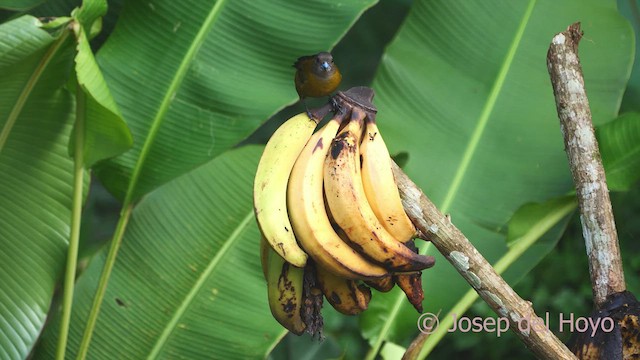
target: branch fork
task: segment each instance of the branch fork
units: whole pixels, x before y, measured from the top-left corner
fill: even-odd
[[[582,36],[579,22],[553,37],[547,56],[547,64],[552,84],[566,152],[576,188],[587,252],[596,309],[606,306],[607,299],[616,294],[624,294],[626,290],[618,241],[605,175],[594,130],[581,67],[578,56],[578,44]],[[421,238],[430,241],[497,314],[510,320],[510,327],[528,348],[541,359],[576,359],[575,355],[545,326],[533,326],[534,323],[543,324],[543,320],[535,314],[531,303],[519,297],[469,241],[460,230],[453,225],[449,216],[442,215],[437,208],[394,162],[393,169],[405,210],[418,229]],[[408,358],[416,356],[415,347],[426,339],[421,333],[404,356]],[[518,326],[523,319],[529,322],[529,326]]]

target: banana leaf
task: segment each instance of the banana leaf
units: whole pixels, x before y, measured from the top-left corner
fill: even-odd
[[[259,260],[259,232],[253,215],[252,198],[252,183],[262,147],[250,146],[228,152],[203,166],[157,189],[142,200],[135,208],[107,292],[88,355],[90,359],[197,358],[232,359],[265,357],[286,332],[272,317],[267,302],[267,291]],[[103,253],[89,265],[77,285],[69,344],[68,355],[74,358],[105,257]],[[47,358],[54,352],[58,325],[52,322],[43,336],[42,344],[35,358]]]
[[[630,78],[621,105],[621,112],[640,111],[640,65],[638,62],[634,62]],[[617,1],[620,13],[633,25],[634,33],[637,39],[640,32],[640,18],[638,15],[639,8],[637,2],[622,0]],[[634,52],[635,57],[637,58],[639,51],[636,45]]]
[[[134,149],[117,158],[96,164],[95,173],[111,191],[130,200],[145,194],[161,194],[164,187],[201,171],[203,163],[226,152],[276,110],[297,97],[292,86],[293,68],[289,65],[300,55],[330,48],[372,1],[354,1],[335,6],[329,2],[234,2],[221,0],[207,4],[194,1],[186,3],[133,1],[126,3],[113,34],[100,50],[98,63],[122,113],[133,133]],[[236,358],[264,356],[286,332],[271,317],[266,304],[266,294],[258,290],[264,286],[255,265],[239,266],[237,279],[228,276],[217,264],[228,261],[230,248],[213,245],[243,239],[241,251],[249,261],[257,262],[257,229],[254,224],[250,201],[231,197],[234,192],[220,185],[226,182],[245,186],[239,190],[242,196],[250,196],[254,167],[242,175],[231,171],[231,163],[244,170],[258,159],[260,151],[253,151],[251,159],[238,156],[210,172],[224,177],[209,189],[193,188],[194,195],[221,216],[222,225],[229,221],[230,206],[247,206],[241,224],[235,224],[231,234],[220,224],[204,218],[205,224],[188,224],[196,218],[163,218],[157,226],[148,227],[148,222],[137,223],[139,215],[158,205],[145,199],[137,203],[124,238],[89,352],[89,358],[156,356],[213,357]],[[150,255],[136,246],[145,244],[139,236],[157,239],[156,229],[166,230],[168,226],[190,236],[188,228],[200,234],[208,226],[213,233],[193,238],[207,246],[195,252],[184,247],[185,240],[174,244],[189,253],[181,253],[171,248],[175,235],[161,243],[151,243],[170,258],[152,264],[144,271],[149,287],[149,299],[158,297],[157,290],[174,287],[185,290],[159,310],[168,318],[149,317],[150,321],[162,323],[156,332],[149,331],[149,325],[108,315],[114,303],[119,312],[131,302],[130,298],[112,297],[110,291],[118,286],[122,272]],[[95,258],[77,284],[68,354],[75,354],[105,256]],[[207,289],[203,300],[222,299],[214,303],[215,310],[208,322],[198,321],[200,304],[195,304],[204,281],[215,276],[227,285]],[[56,341],[58,314],[53,313],[36,357],[49,357]],[[189,275],[201,276],[195,283],[192,278],[174,278],[175,269],[151,281],[168,262],[183,269],[185,260]],[[174,329],[194,325],[205,339],[186,340]],[[183,194],[176,193],[163,208],[167,211],[179,210]],[[214,191],[220,198],[212,204],[204,200],[201,190]],[[158,311],[152,303],[134,301],[140,311]],[[130,334],[133,325],[142,337],[133,342]],[[195,323],[179,318],[183,315],[194,316]],[[194,263],[193,254],[209,265]],[[137,292],[140,287],[136,283],[129,291]],[[158,287],[160,279],[171,284]],[[122,340],[112,342],[113,336],[122,336]],[[237,300],[247,298],[246,306]]]
[[[0,0],[0,9],[19,10],[26,10],[32,8],[45,1],[46,0]]]
[[[640,178],[640,113],[627,113],[621,116],[616,120],[596,128],[596,135],[598,139],[601,155],[606,174],[608,187],[610,191],[628,191]]]
[[[2,202],[0,242],[3,249],[1,264],[7,267],[3,275],[14,280],[6,280],[5,295],[0,301],[1,317],[13,320],[4,322],[0,344],[4,358],[23,358],[29,353],[43,327],[65,260],[71,219],[71,193],[73,181],[71,159],[67,151],[59,152],[61,144],[67,149],[71,144],[69,131],[77,111],[81,111],[86,126],[83,132],[83,152],[86,165],[120,153],[131,146],[131,137],[111,97],[94,59],[82,26],[88,29],[106,10],[106,1],[87,1],[77,13],[80,24],[75,42],[70,28],[71,18],[60,18],[44,24],[33,16],[25,15],[1,25],[0,70],[2,85],[2,105],[0,109],[0,161],[5,195]],[[87,101],[77,108],[71,90],[84,93]],[[78,190],[81,195],[88,182],[84,181]],[[80,86],[75,88],[75,79]],[[29,279],[23,282],[14,279]]]
[[[294,70],[291,66],[298,56],[330,49],[364,10],[373,4],[373,0],[355,0],[342,2],[338,5],[328,1],[185,1],[179,2],[164,0],[151,2],[136,0],[125,3],[114,32],[98,53],[98,60],[118,104],[133,133],[134,147],[128,153],[98,165],[95,173],[110,191],[120,198],[127,196],[135,199],[224,152],[249,135],[272,114],[297,98],[292,82]]]
[[[135,144],[130,152],[98,166],[98,176],[121,199],[127,193],[136,198],[148,194],[134,209],[95,333],[88,358],[252,358],[265,356],[285,333],[270,315],[257,255],[258,237],[251,211],[251,183],[260,148],[228,149],[258,126],[259,122],[296,97],[291,84],[291,62],[296,56],[329,48],[371,1],[356,1],[337,7],[331,2],[219,2],[127,2],[115,31],[97,57],[117,104],[132,128]],[[596,37],[591,45],[591,70],[597,77],[588,78],[588,90],[599,122],[614,117],[630,60],[631,38],[627,25],[611,14],[616,9],[606,3],[598,8],[590,2],[576,10],[558,6],[558,18],[549,15],[550,3],[537,2],[529,22],[503,77],[499,76],[524,12],[520,4],[485,3],[490,13],[470,3],[448,11],[442,2],[419,2],[386,55],[375,83],[380,125],[393,153],[410,152],[406,171],[442,206],[456,172],[462,171],[444,209],[453,214],[453,221],[480,242],[494,261],[505,252],[506,222],[521,203],[566,193],[571,183],[558,130],[551,130],[555,109],[548,80],[542,77],[545,50],[551,35],[570,24],[567,13],[602,13],[584,28]],[[78,281],[68,356],[75,354],[104,258],[104,252],[94,260]],[[370,309],[373,322],[371,339],[406,338],[398,329],[415,330],[416,313],[405,306],[393,307]],[[417,40],[428,41],[455,53],[457,43],[439,36],[454,34],[478,55],[451,58],[465,63],[442,61]],[[446,262],[439,258],[440,283],[451,283],[452,294],[440,293],[440,304],[453,304],[467,288],[455,274],[446,273]],[[55,312],[34,358],[51,358],[58,326]],[[482,35],[450,28],[475,23]],[[383,306],[385,295],[376,294],[373,299]],[[458,171],[465,153],[470,163]],[[433,15],[424,6],[440,6]],[[609,51],[606,67],[600,51]],[[477,148],[465,150],[475,137]],[[428,302],[432,284],[427,281]],[[431,26],[429,39],[422,34]],[[471,20],[477,15],[483,26]],[[616,40],[600,40],[607,34]],[[510,109],[518,116],[506,116]]]
[[[0,359],[25,359],[40,333],[49,310],[56,283],[62,271],[69,234],[73,163],[67,154],[67,146],[74,117],[74,99],[64,87],[73,58],[71,38],[62,39],[43,30],[39,21],[29,15],[0,25],[0,139],[0,242],[0,340]]]
[[[616,117],[633,58],[633,34],[629,25],[617,12],[615,1],[542,1],[521,2],[481,1],[460,3],[444,1],[416,1],[402,27],[385,53],[373,84],[377,94],[378,122],[392,153],[407,151],[410,155],[405,170],[443,212],[451,214],[452,220],[492,264],[508,251],[506,241],[508,221],[521,205],[528,202],[540,202],[568,193],[572,187],[546,64],[546,53],[552,36],[579,19],[586,35],[579,48],[595,124],[602,124]],[[403,345],[419,331],[416,325],[418,317],[399,290],[385,294],[376,294],[370,309],[362,315],[363,332],[372,344],[371,358],[386,340]],[[423,274],[426,312],[447,314],[470,287],[431,245],[422,243],[421,252],[436,255],[436,266]],[[541,256],[522,256],[517,263],[521,269],[531,268]],[[553,247],[554,241],[546,242],[547,250]]]

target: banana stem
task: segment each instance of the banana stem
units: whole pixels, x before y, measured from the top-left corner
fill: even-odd
[[[544,324],[543,320],[535,314],[531,303],[522,299],[504,280],[478,251],[457,227],[452,224],[450,217],[442,214],[436,207],[396,164],[392,161],[392,166],[404,207],[407,214],[416,226],[420,237],[433,243],[440,253],[448,260],[479,295],[499,316],[509,319],[510,327],[527,347],[541,359],[577,359],[566,346],[548,329],[543,326],[535,326],[535,324]],[[519,326],[524,321],[532,326]]]
[[[83,91],[78,83],[77,85],[76,108],[75,144],[74,159],[74,181],[72,215],[71,228],[65,275],[62,307],[62,311],[56,357],[57,360],[63,360],[65,356],[71,316],[75,279],[77,268],[77,262],[82,209],[84,173],[84,163],[83,154],[85,114],[85,99]]]

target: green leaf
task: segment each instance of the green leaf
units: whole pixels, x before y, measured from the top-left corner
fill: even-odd
[[[83,0],[57,0],[53,1],[46,1],[35,8],[29,11],[29,13],[35,16],[40,17],[50,17],[69,16],[73,9],[81,6]]]
[[[82,5],[77,11],[76,13],[72,13],[74,16],[87,31],[91,33],[89,30],[93,27],[94,22],[99,19],[106,14],[107,10],[107,4],[106,0],[83,0]]]
[[[262,148],[253,146],[234,150],[195,170],[161,187],[143,199],[135,208],[112,275],[88,355],[90,359],[203,358],[243,359],[264,357],[286,332],[273,318],[268,307],[266,285],[262,273],[259,257],[259,234],[252,209],[252,187],[253,177]],[[77,284],[68,354],[74,358],[104,259],[104,251],[88,268]],[[36,357],[46,357],[53,352],[57,330],[56,324],[52,324],[44,335],[42,347]]]
[[[133,140],[130,132],[121,115],[113,99],[101,72],[95,60],[84,30],[79,29],[77,35],[77,54],[75,59],[77,80],[82,90],[85,94],[86,102],[84,145],[83,149],[85,166],[89,168],[96,162],[122,153],[132,146]],[[73,140],[70,144],[70,152],[73,153],[74,143]]]
[[[628,113],[621,116],[615,120],[596,128],[596,135],[598,140],[602,161],[605,168],[608,188],[613,191],[628,191],[640,178],[640,113]]]
[[[404,168],[409,160],[409,156],[408,152],[400,152],[394,155],[391,155],[392,158],[400,168]]]
[[[219,0],[215,2],[162,0],[156,1],[133,0],[126,2],[114,31],[98,54],[98,61],[115,98],[133,133],[134,145],[132,150],[97,167],[96,174],[111,192],[122,198],[126,193],[134,199],[228,150],[252,132],[273,113],[297,98],[292,82],[294,71],[291,65],[298,56],[330,49],[364,10],[373,4],[374,0],[343,0],[339,5],[331,1],[239,1]]]
[[[0,201],[0,285],[0,355],[1,359],[25,359],[30,352],[43,327],[51,302],[56,283],[62,271],[69,232],[73,164],[66,151],[73,118],[73,99],[63,87],[72,59],[73,43],[70,38],[56,38],[41,29],[39,21],[31,16],[23,16],[0,26],[0,120]]]
[[[61,16],[63,17],[48,18],[49,21],[43,23],[41,27],[42,29],[55,32],[56,31],[64,31],[64,27],[68,25],[72,19],[70,18],[72,17],[65,16]]]
[[[567,227],[569,221],[577,208],[577,201],[574,195],[564,195],[539,203],[527,203],[518,208],[508,223],[507,245],[509,249],[494,266],[495,270],[510,284],[516,284],[525,275],[554,248]]]
[[[31,16],[23,16],[1,25],[0,26],[0,36],[3,40],[0,44],[0,69],[3,75],[3,80],[12,73],[8,70],[13,66],[22,66],[26,69],[35,67],[34,65],[24,64],[25,58],[32,57],[34,58],[29,60],[33,63],[38,61],[38,55],[42,55],[55,38],[45,31],[40,28],[41,24],[39,20]],[[15,101],[8,103],[4,101],[3,105],[7,106]]]
[[[621,112],[640,111],[640,62],[635,61],[631,70],[630,78],[621,104]],[[636,40],[639,38],[640,30],[640,10],[636,1],[622,0],[617,0],[619,11],[633,25]],[[636,59],[640,57],[638,46],[636,46],[634,52]]]
[[[390,342],[386,342],[380,353],[381,358],[386,360],[389,359],[401,359],[406,350],[407,349],[397,344]]]
[[[546,201],[542,203],[528,203],[521,206],[514,214],[508,223],[507,244],[510,247],[533,229],[539,225],[540,219],[544,218],[547,214],[552,213],[554,209],[565,207],[568,204],[573,204],[575,207],[575,196],[563,196]]]
[[[616,116],[632,61],[633,35],[629,25],[617,12],[613,1],[564,1],[541,0],[525,2],[486,1],[455,3],[448,1],[416,1],[402,27],[387,49],[374,82],[379,125],[392,154],[408,150],[410,158],[405,170],[443,212],[451,214],[452,220],[490,262],[494,263],[506,253],[506,224],[522,203],[537,202],[567,193],[572,186],[546,63],[546,54],[552,36],[577,20],[582,21],[585,37],[579,48],[594,121],[599,124],[608,121]],[[363,330],[377,348],[386,340],[401,343],[418,332],[416,327],[417,315],[399,292],[374,297],[369,310],[363,314]],[[470,287],[432,246],[425,244],[420,250],[436,256],[436,266],[424,273],[425,311],[447,313]],[[522,257],[517,262],[529,269],[538,259]]]
[[[27,10],[32,8],[45,1],[46,0],[0,0],[0,9],[19,10]]]
[[[345,350],[343,346],[338,342],[338,338],[324,332],[325,339],[321,342],[309,336],[298,336],[291,333],[284,337],[278,345],[269,355],[269,359],[275,360],[284,359],[306,360],[323,359],[329,360],[334,359],[345,359]],[[340,340],[343,340],[347,334],[357,334],[357,330],[353,332],[341,334]],[[323,313],[323,316],[327,321],[326,314]],[[327,329],[327,325],[325,321],[325,332]],[[323,312],[329,307],[325,306]],[[359,357],[350,357],[354,359]],[[348,350],[352,350],[350,347]]]
[[[123,4],[125,0],[108,0],[108,10],[106,14],[99,17],[93,22],[93,26],[86,32],[94,50],[99,49],[112,32]],[[29,13],[35,16],[42,17],[62,16],[71,14],[73,10],[82,6],[82,0],[56,0],[54,1],[48,1],[29,11]],[[91,11],[91,13],[101,13],[101,11]],[[96,9],[96,6],[91,6],[91,9]],[[81,12],[88,11],[80,9]],[[88,26],[85,22],[85,28]],[[86,20],[80,20],[84,22]]]
[[[336,62],[344,76],[340,88],[346,89],[356,86],[370,86],[386,45],[392,40],[411,6],[412,0],[381,0],[365,12],[332,51],[333,56]],[[353,61],[355,53],[359,61]]]

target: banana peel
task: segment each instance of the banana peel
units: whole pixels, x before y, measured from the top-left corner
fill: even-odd
[[[640,304],[634,295],[628,291],[623,291],[609,296],[601,309],[594,310],[590,316],[589,327],[586,331],[574,334],[568,345],[569,349],[581,360],[598,360],[602,359],[613,360],[623,360],[640,359]],[[604,318],[611,318],[614,322],[614,327],[612,331],[607,332],[604,326],[597,326],[593,329],[593,324],[601,324]]]

